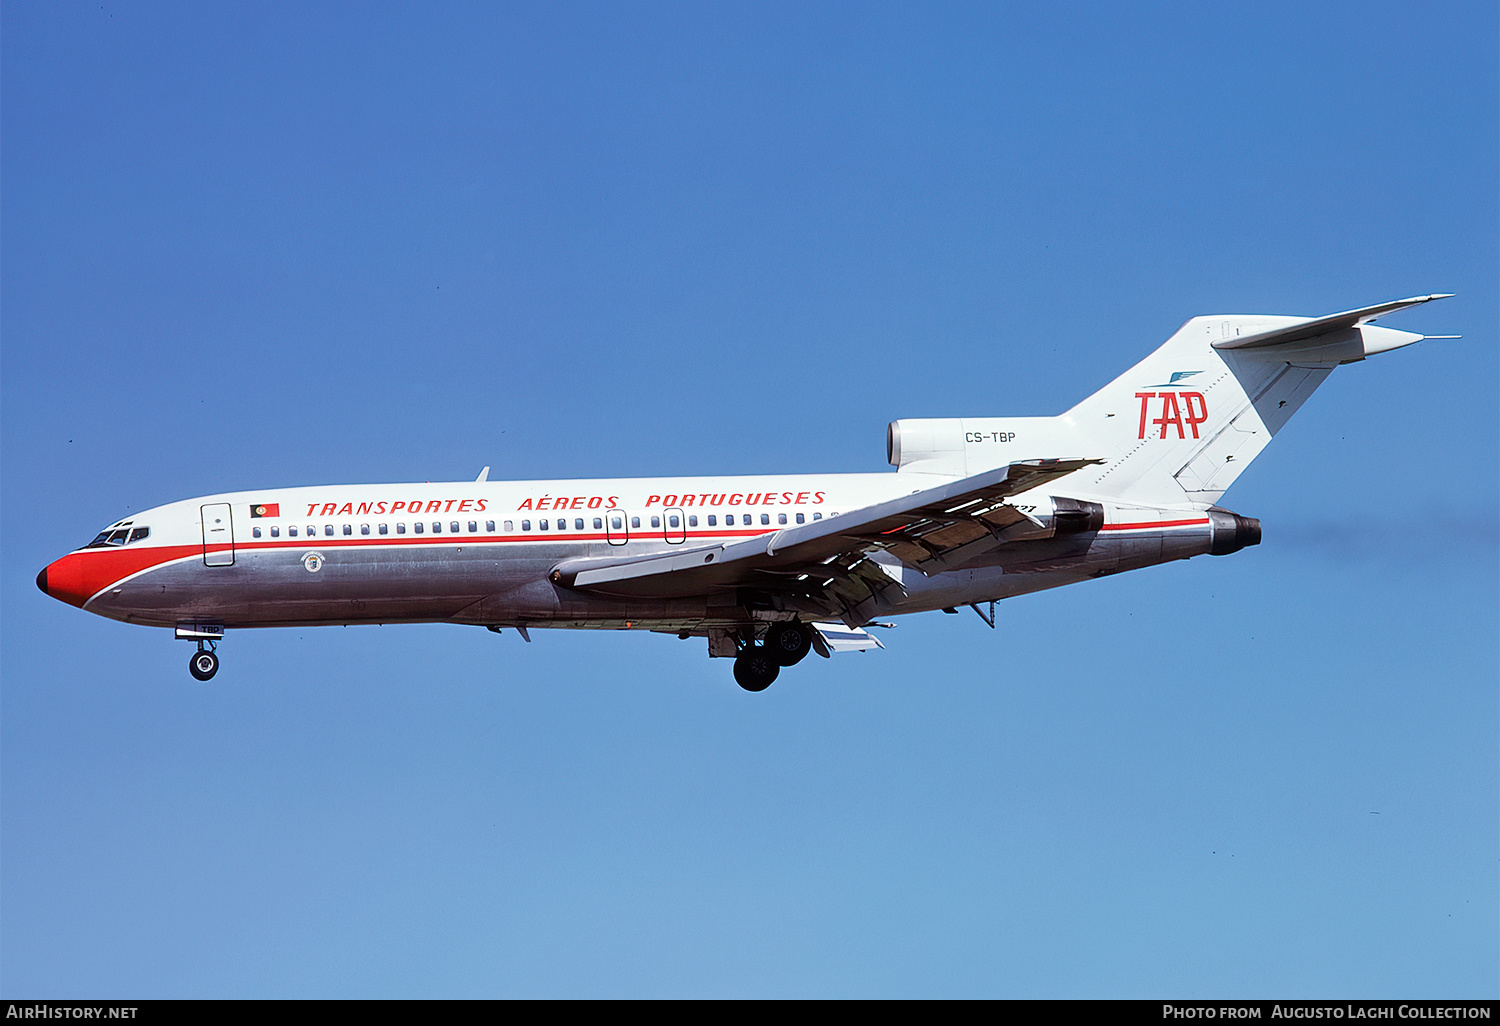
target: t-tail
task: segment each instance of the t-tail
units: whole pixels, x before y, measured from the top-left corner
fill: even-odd
[[[1337,366],[1418,342],[1429,336],[1377,326],[1369,322],[1383,315],[1448,296],[1436,293],[1315,318],[1261,315],[1202,316],[1191,319],[1164,344],[1110,384],[1058,417],[901,420],[889,427],[889,458],[901,471],[971,475],[1018,460],[1082,456],[1101,461],[1068,477],[1067,494],[1080,498],[1155,507],[1209,509]]]

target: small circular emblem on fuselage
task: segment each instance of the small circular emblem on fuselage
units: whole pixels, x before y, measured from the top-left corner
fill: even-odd
[[[322,567],[324,563],[324,556],[320,553],[312,552],[307,554],[303,557],[302,562],[306,570],[310,573],[317,573]]]

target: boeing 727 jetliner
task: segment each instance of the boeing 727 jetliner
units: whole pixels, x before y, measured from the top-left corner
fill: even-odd
[[[1426,336],[1372,325],[1374,318],[1446,296],[1430,294],[1317,318],[1257,315],[1195,316],[1151,355],[1079,405],[1056,417],[899,420],[887,428],[888,457],[895,473],[506,482],[451,483],[317,486],[228,493],[170,503],[117,522],[40,572],[36,583],[48,595],[108,618],[169,629],[197,645],[189,670],[199,681],[214,677],[225,630],[256,627],[442,622],[515,629],[528,641],[530,628],[639,629],[706,638],[710,656],[733,657],[736,681],[760,692],[807,654],[879,646],[864,628],[888,616],[985,604],[1018,595],[1202,554],[1224,555],[1261,542],[1260,523],[1217,506],[1223,493],[1335,367],[1420,341]]]

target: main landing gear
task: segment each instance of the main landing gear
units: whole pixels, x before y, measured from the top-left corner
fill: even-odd
[[[797,621],[785,621],[774,624],[768,632],[764,646],[772,653],[773,657],[780,666],[789,667],[801,661],[811,649],[813,629],[811,625]]]
[[[747,691],[758,692],[765,690],[778,678],[781,668],[791,666],[801,661],[812,648],[812,626],[798,621],[783,621],[773,625],[762,642],[752,641],[743,645],[734,662],[734,675],[738,684]]]

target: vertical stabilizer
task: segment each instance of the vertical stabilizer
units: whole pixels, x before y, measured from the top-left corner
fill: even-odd
[[[921,427],[922,453],[913,450],[912,469],[927,469],[916,455],[942,456],[941,471],[973,474],[1010,460],[1067,457],[1097,458],[1104,461],[1069,478],[1070,494],[1145,505],[1207,507],[1213,504],[1336,367],[1419,341],[1425,336],[1371,325],[1373,317],[1443,297],[1435,294],[1317,318],[1259,315],[1195,316],[1159,348],[1101,390],[1057,418],[991,418],[899,423],[904,431]],[[951,454],[925,437],[951,434]],[[891,461],[906,469],[905,450]]]
[[[1213,505],[1337,366],[1422,340],[1422,335],[1369,325],[1374,317],[1444,296],[1427,296],[1316,318],[1252,315],[1195,316],[1157,350],[1106,387],[1062,416],[1084,440],[1103,446],[1107,461],[1089,484],[1094,489],[1125,501],[1157,505]]]

